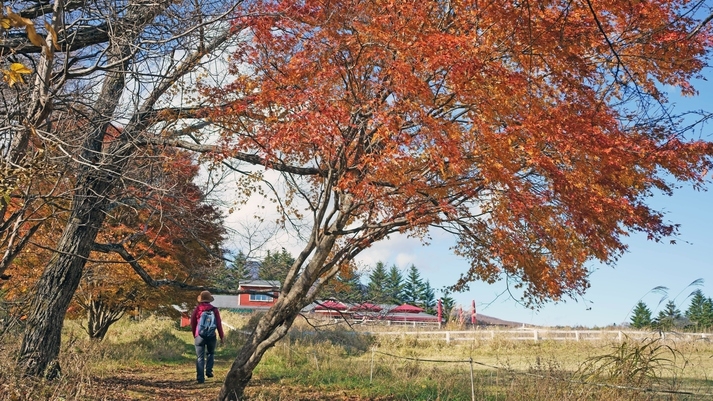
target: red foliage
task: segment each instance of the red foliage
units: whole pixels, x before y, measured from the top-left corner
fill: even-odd
[[[534,303],[583,292],[588,285],[586,263],[593,259],[611,263],[627,249],[621,238],[633,231],[643,231],[656,240],[674,233],[677,227],[664,221],[662,212],[651,209],[646,202],[654,189],[669,193],[675,179],[701,185],[711,164],[712,144],[684,138],[678,124],[666,115],[664,85],[677,86],[685,95],[695,92],[689,82],[702,68],[711,46],[710,28],[688,35],[697,25],[686,1],[617,2],[493,2],[480,6],[471,1],[253,1],[238,24],[249,29],[251,39],[234,54],[231,69],[236,81],[224,88],[203,88],[212,98],[231,105],[216,109],[212,116],[226,127],[223,137],[224,154],[252,153],[263,157],[262,165],[285,171],[285,165],[318,169],[311,177],[312,200],[325,190],[350,195],[356,206],[348,211],[358,223],[343,244],[359,242],[361,249],[384,236],[370,227],[385,227],[422,234],[428,226],[444,226],[460,235],[456,251],[473,262],[458,286],[476,278],[491,281],[507,276],[525,286],[525,299]]]

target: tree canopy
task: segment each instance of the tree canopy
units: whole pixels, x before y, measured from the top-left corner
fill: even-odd
[[[282,181],[272,183],[284,220],[296,227],[306,244],[288,273],[281,298],[265,318],[265,330],[253,332],[252,343],[271,343],[292,324],[293,308],[311,300],[316,280],[332,276],[363,250],[397,232],[425,238],[431,228],[441,228],[455,235],[455,251],[472,262],[455,287],[464,290],[473,279],[491,282],[506,278],[521,288],[524,302],[533,305],[583,293],[588,286],[589,261],[612,263],[627,249],[624,239],[631,232],[642,232],[654,241],[676,233],[677,228],[646,202],[655,191],[670,194],[679,180],[701,187],[711,166],[712,144],[703,140],[690,140],[680,119],[669,114],[664,87],[695,94],[690,82],[704,67],[711,43],[710,27],[695,18],[698,4],[684,1],[624,2],[493,2],[482,4],[465,1],[306,1],[249,1],[237,23],[251,40],[235,51],[228,71],[236,78],[228,85],[203,85],[204,95],[215,102],[211,118],[222,127],[220,159],[232,157],[279,172]],[[243,390],[228,383],[247,377],[262,353],[257,345],[246,346],[256,357],[238,356],[220,396]]]
[[[677,227],[664,221],[662,213],[649,207],[647,199],[655,189],[670,194],[676,179],[702,185],[713,148],[706,141],[686,140],[683,130],[662,106],[667,99],[660,86],[676,87],[685,94],[695,93],[688,81],[703,68],[710,38],[707,26],[691,35],[697,25],[685,2],[619,3],[501,3],[479,7],[467,2],[250,2],[241,22],[253,39],[235,53],[230,71],[237,77],[232,84],[204,91],[218,102],[212,117],[223,126],[223,155],[250,154],[259,164],[291,175],[289,196],[302,198],[324,232],[341,238],[336,259],[349,257],[371,243],[400,230],[423,235],[429,227],[438,226],[458,235],[457,252],[473,262],[456,287],[463,288],[472,280],[515,279],[524,289],[524,300],[534,303],[580,294],[587,288],[587,261],[614,262],[627,248],[621,237],[638,230],[657,240],[674,233]],[[334,227],[329,224],[343,215],[347,221]],[[334,213],[324,213],[327,202],[334,202]]]

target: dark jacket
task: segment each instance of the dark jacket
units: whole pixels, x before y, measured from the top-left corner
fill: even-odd
[[[192,331],[194,338],[198,336],[198,322],[203,311],[209,310],[213,309],[215,317],[216,327],[221,340],[224,338],[224,333],[223,331],[221,318],[218,309],[214,307],[208,302],[200,302],[197,306],[193,311],[190,321]]]

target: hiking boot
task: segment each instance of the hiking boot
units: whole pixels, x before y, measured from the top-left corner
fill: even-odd
[[[210,373],[206,373],[206,377],[211,378],[214,376],[212,372]]]

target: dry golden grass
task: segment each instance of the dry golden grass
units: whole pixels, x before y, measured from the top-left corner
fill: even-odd
[[[312,325],[298,321],[291,333],[266,354],[247,392],[250,400],[471,400],[471,376],[476,400],[675,400],[712,399],[713,345],[705,341],[690,342],[661,340],[613,342],[511,341],[496,334],[494,338],[447,342],[427,335],[369,335],[337,325],[327,325],[316,330]],[[257,318],[225,311],[222,315],[226,323],[240,330],[228,331],[226,346],[217,351],[216,378],[202,387],[194,383],[194,358],[191,334],[171,320],[151,317],[140,321],[125,319],[113,326],[103,342],[89,341],[77,322],[66,322],[61,357],[62,377],[52,382],[19,377],[12,364],[17,354],[19,333],[0,338],[0,400],[191,400],[203,394],[216,394],[231,362],[246,337],[241,330],[249,330]]]

